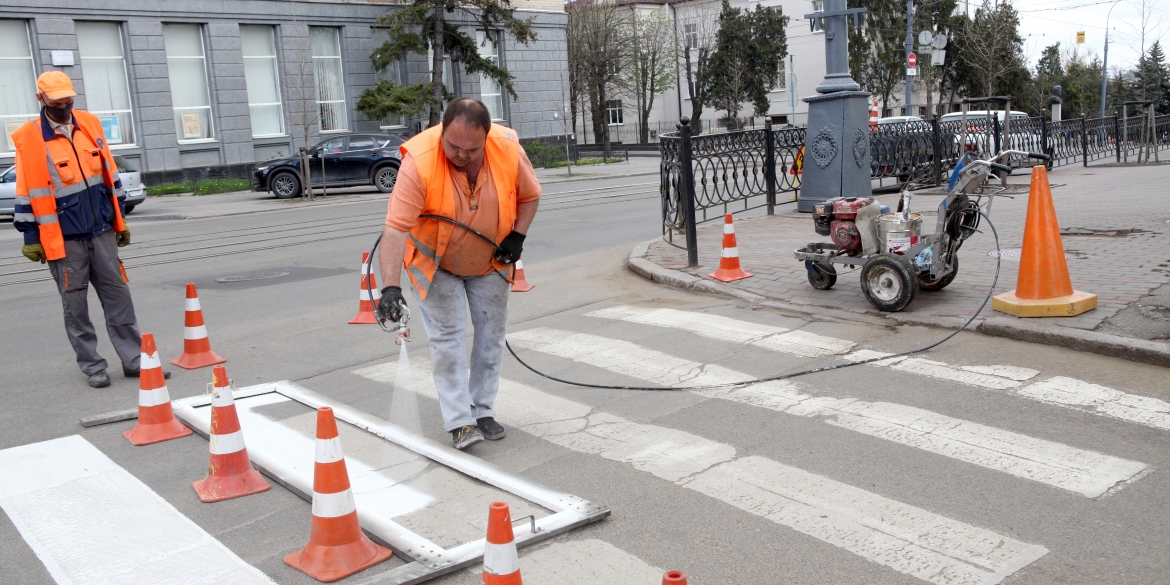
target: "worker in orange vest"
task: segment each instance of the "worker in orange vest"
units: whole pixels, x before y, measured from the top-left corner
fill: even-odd
[[[430,344],[434,378],[445,430],[451,433],[454,447],[462,450],[486,439],[500,440],[506,431],[495,419],[494,405],[502,364],[513,263],[520,259],[524,240],[537,210],[541,189],[533,168],[514,131],[492,123],[488,109],[480,101],[462,97],[448,104],[441,124],[416,135],[401,146],[402,164],[388,206],[379,261],[384,284],[377,309],[385,319],[400,321],[405,303],[399,281],[404,266],[414,289]],[[474,332],[470,364],[466,353],[466,317],[469,306]],[[440,216],[463,224],[491,239],[494,245],[468,230],[425,215]]]
[[[130,244],[130,232],[124,221],[124,192],[99,119],[88,112],[72,109],[76,93],[69,77],[61,71],[50,71],[38,76],[36,97],[43,105],[39,118],[26,123],[12,133],[17,179],[14,227],[24,235],[23,255],[33,262],[47,263],[62,298],[66,332],[79,366],[93,388],[110,386],[106,360],[97,353],[97,334],[89,317],[87,297],[90,283],[94,285],[104,310],[107,331],[127,377],[139,377],[141,339],[126,277],[117,249]]]

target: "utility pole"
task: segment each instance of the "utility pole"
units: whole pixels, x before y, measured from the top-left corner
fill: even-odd
[[[1100,102],[1099,117],[1105,117],[1106,105],[1107,81],[1108,72],[1107,63],[1109,40],[1109,20],[1112,11],[1120,0],[1116,0],[1110,8],[1107,14],[1105,41],[1103,55],[1102,79],[1101,83]]]
[[[913,101],[912,96],[914,75],[910,73],[909,56],[913,53],[914,47],[914,4],[913,0],[907,0],[907,25],[905,41],[905,47],[907,74],[905,78],[905,108],[904,115],[909,116],[913,115],[912,110]]]

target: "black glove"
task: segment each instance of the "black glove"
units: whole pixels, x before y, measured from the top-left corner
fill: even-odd
[[[381,291],[381,296],[378,303],[378,313],[384,318],[390,321],[398,322],[402,319],[403,313],[403,307],[407,304],[399,286],[386,286]]]
[[[502,249],[497,249],[494,255],[495,260],[507,264],[511,264],[520,259],[522,251],[523,243],[526,237],[525,235],[515,231],[511,231],[498,246]]]

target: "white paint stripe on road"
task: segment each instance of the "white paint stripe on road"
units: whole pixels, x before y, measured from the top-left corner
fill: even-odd
[[[115,583],[175,583],[177,578],[189,585],[254,584],[274,585],[273,581],[235,554],[84,439],[76,435],[0,451],[0,505],[57,583],[75,585],[103,585]]]
[[[849,551],[904,573],[932,583],[958,585],[996,583],[1048,553],[1045,547],[1025,543],[880,496],[757,456],[750,456],[719,465],[684,483],[687,487]]]
[[[870,365],[892,369],[989,389],[1006,390],[1023,386],[1022,382],[1014,378],[986,372],[993,371],[1005,371],[998,368],[1010,368],[1010,366],[988,366],[989,370],[979,371],[973,369],[979,367],[957,367],[943,362],[913,357],[902,357],[874,362]],[[858,361],[892,355],[888,353],[869,350],[859,350],[843,357],[849,361]],[[1015,378],[1021,377],[1023,373],[1011,371]]]
[[[757,456],[735,460],[735,448],[682,431],[632,422],[509,380],[502,380],[496,404],[497,419],[569,449],[619,461],[845,549],[867,559],[933,583],[944,584],[995,583],[1048,552],[1043,547],[1021,543],[1009,538]],[[437,396],[427,360],[413,362],[413,390],[433,398]],[[357,375],[392,384],[397,378],[397,363],[391,362],[354,371]],[[562,558],[536,565],[547,572],[554,563],[558,574],[566,574]],[[771,474],[761,494],[747,492],[745,486],[759,492],[755,477]],[[563,583],[633,582],[623,579],[585,581],[571,580]],[[523,571],[526,579],[534,579],[526,556]],[[741,472],[741,466],[757,470],[755,476]]]
[[[1114,389],[1067,377],[1054,377],[1030,385],[1016,392],[1021,396],[1047,403],[1090,412],[1164,430],[1170,430],[1170,403],[1159,399],[1130,394]]]
[[[701,395],[769,409],[794,415],[835,417],[825,421],[836,426],[1074,492],[1095,498],[1144,470],[1147,465],[950,417],[922,409],[887,403],[871,403],[849,398],[816,397],[806,394],[792,381],[757,384],[742,388],[723,388],[692,391]],[[749,381],[751,376],[712,364],[701,364],[645,348],[633,343],[555,329],[540,328],[512,334],[509,340],[518,346],[600,367],[645,381],[670,386],[694,386]]]

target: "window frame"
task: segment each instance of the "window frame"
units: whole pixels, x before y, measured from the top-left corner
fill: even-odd
[[[136,141],[137,137],[134,126],[134,96],[130,86],[129,71],[126,54],[126,37],[122,22],[112,21],[97,21],[81,20],[81,23],[111,24],[118,30],[118,43],[122,50],[122,55],[117,57],[122,61],[123,79],[126,84],[127,99],[129,103],[129,108],[122,110],[107,110],[99,111],[90,109],[89,112],[100,117],[101,114],[113,114],[126,113],[129,119],[129,125],[132,135],[132,141],[109,145],[110,150],[129,149],[139,147]],[[78,64],[82,69],[82,75],[84,81],[84,60],[89,59],[114,59],[116,56],[93,56],[87,57],[82,53],[79,40],[78,45]]]
[[[403,69],[403,58],[392,63],[397,74],[396,79],[392,79],[388,76],[384,75],[381,70],[375,72],[375,82],[384,81],[389,81],[397,85],[404,85],[402,73]],[[407,116],[398,114],[390,114],[390,117],[396,117],[400,120],[401,124],[386,124],[388,118],[378,119],[379,129],[386,130],[399,130],[407,128],[409,121]]]
[[[280,51],[277,45],[276,26],[261,24],[240,24],[241,34],[241,48],[242,46],[242,31],[245,27],[256,28],[266,28],[271,35],[273,52],[272,56],[251,56],[242,54],[242,59],[271,59],[276,77],[274,84],[278,101],[274,103],[252,103],[250,93],[248,97],[249,115],[251,121],[251,107],[256,106],[278,106],[280,110],[280,116],[281,132],[274,134],[254,134],[254,125],[252,137],[258,139],[281,137],[289,136],[288,129],[285,118],[285,110],[283,104],[283,93],[281,87]],[[245,74],[245,91],[247,91],[247,83]]]
[[[29,64],[29,70],[34,80],[33,85],[34,91],[36,88],[35,80],[37,75],[37,69],[34,50],[32,43],[31,26],[28,19],[3,19],[23,22],[26,35],[26,41],[28,48],[28,57],[0,57],[0,59],[7,60],[27,60]],[[11,121],[15,121],[22,125],[27,121],[37,119],[40,113],[37,111],[30,114],[10,114],[0,115],[0,122],[5,133],[4,142],[10,146],[10,142],[8,139],[7,123]],[[4,149],[0,151],[0,156],[6,157],[15,156],[15,147],[10,150]]]
[[[507,120],[503,87],[497,82],[480,72],[480,101],[486,105],[485,96],[498,96],[499,116],[491,118],[492,122],[503,122]],[[479,29],[477,33],[477,47],[490,46],[492,52],[490,56],[481,53],[480,57],[491,59],[496,66],[500,66],[500,51],[502,43],[499,31]],[[495,85],[499,93],[486,94],[482,92],[486,81]],[[480,33],[484,34],[482,42],[478,38]]]
[[[622,100],[608,100],[606,110],[606,121],[608,126],[624,126],[624,114]],[[614,123],[614,113],[616,112],[618,121]],[[617,103],[616,107],[612,106]]]
[[[699,49],[699,35],[697,23],[684,23],[683,27],[684,47],[687,50]]]
[[[176,123],[176,139],[179,144],[196,144],[218,142],[214,126],[214,113],[212,108],[211,91],[211,83],[207,60],[207,45],[204,35],[205,24],[199,23],[187,23],[183,22],[169,23],[163,22],[164,57],[168,62],[168,84],[169,82],[169,59],[201,59],[203,66],[203,74],[205,79],[206,97],[206,106],[189,107],[175,107],[172,101],[172,111],[206,109],[208,121],[208,138],[181,138],[180,127]],[[201,47],[201,57],[178,56],[174,57],[166,54],[165,45],[166,26],[195,26]]]
[[[309,26],[310,61],[313,65],[314,79],[314,100],[317,106],[317,118],[318,134],[323,135],[345,133],[350,133],[348,101],[345,90],[344,55],[341,43],[343,27],[331,26]],[[338,66],[338,77],[341,89],[341,99],[328,100],[324,101],[320,99],[320,84],[316,77],[316,59],[336,59]],[[329,29],[334,31],[337,50],[337,56],[317,56],[312,54],[312,29]],[[338,104],[343,104],[344,120],[344,127],[325,130],[322,123],[321,104]]]
[[[823,20],[815,17],[812,24],[812,34],[823,34],[824,32]],[[811,0],[813,7],[812,13],[824,12],[824,0]]]

